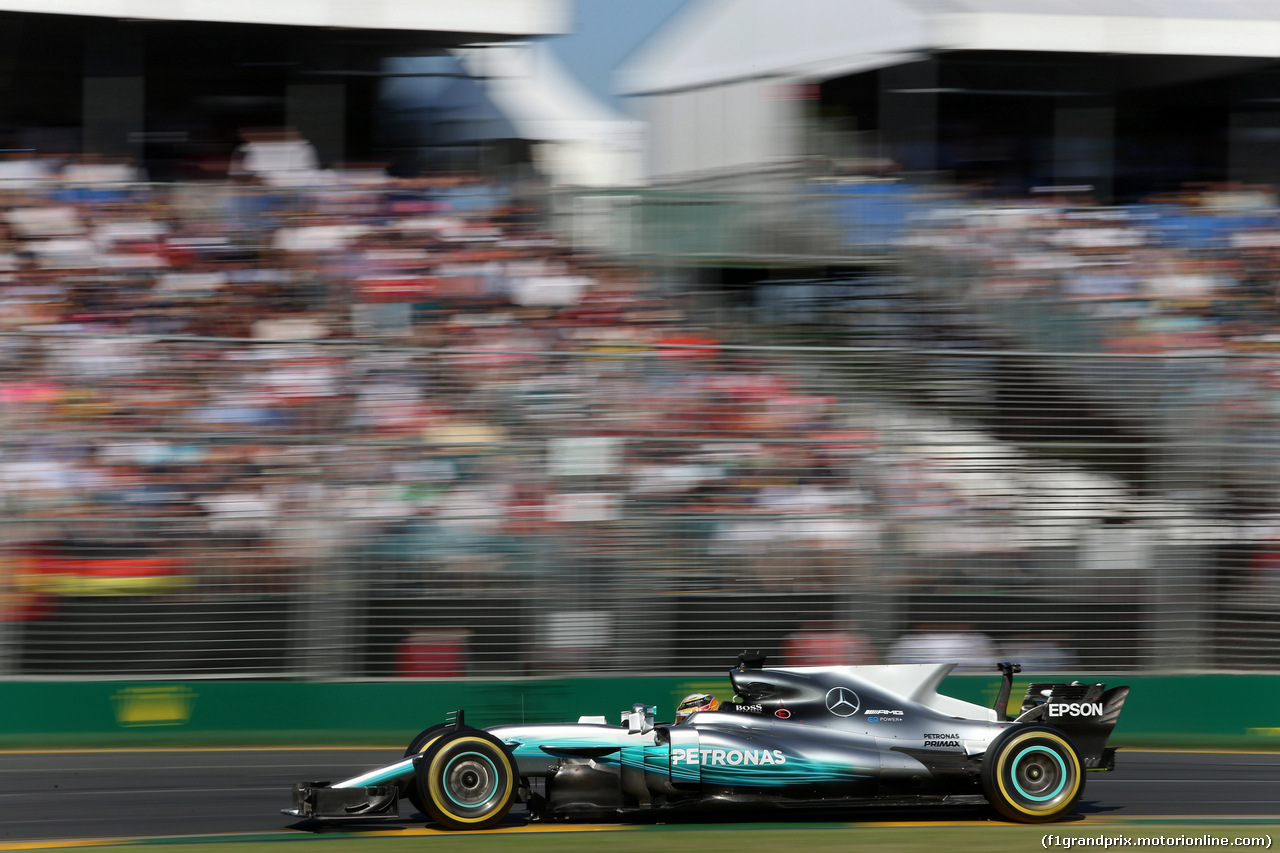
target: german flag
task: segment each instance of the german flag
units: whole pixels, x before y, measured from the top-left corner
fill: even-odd
[[[29,555],[0,552],[0,622],[30,621],[46,615],[54,608],[50,598],[27,588],[25,581],[33,573],[33,562]]]
[[[45,558],[35,561],[35,572],[24,579],[26,587],[35,593],[70,596],[135,595],[151,595],[175,592],[187,586],[190,579],[183,574],[181,563],[171,558],[150,557],[146,558],[89,559]]]
[[[127,557],[121,556],[72,556],[63,551],[38,546],[0,554],[0,621],[26,621],[46,615],[56,603],[56,597],[134,595],[159,595],[175,593],[189,586],[193,581],[182,562],[170,557],[146,556]]]

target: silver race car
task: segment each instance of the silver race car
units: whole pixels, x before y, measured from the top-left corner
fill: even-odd
[[[575,723],[502,725],[481,730],[466,726],[463,713],[414,737],[400,761],[343,781],[299,783],[293,789],[293,807],[281,812],[303,819],[398,817],[402,798],[443,828],[486,829],[502,821],[516,802],[524,803],[531,819],[626,820],[669,811],[801,809],[989,803],[1005,819],[1031,823],[1053,821],[1071,813],[1083,791],[1085,771],[1113,769],[1115,748],[1105,746],[1130,689],[1094,683],[1032,683],[1015,720],[1005,714],[1017,665],[999,664],[1004,678],[993,709],[942,695],[936,690],[954,664],[765,668],[763,656],[744,653],[730,675],[735,700],[675,723],[657,723],[654,705],[637,704],[614,726],[602,717],[583,717]]]

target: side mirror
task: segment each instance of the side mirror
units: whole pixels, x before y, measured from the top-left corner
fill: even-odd
[[[657,706],[637,703],[632,706],[631,712],[622,712],[622,722],[631,734],[642,734],[654,730]]]

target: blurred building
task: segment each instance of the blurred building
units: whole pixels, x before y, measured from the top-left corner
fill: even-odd
[[[70,155],[86,152],[141,162],[153,179],[192,178],[226,171],[229,156],[246,128],[293,127],[313,145],[322,165],[395,160],[405,140],[396,137],[384,94],[388,83],[416,75],[434,82],[443,71],[434,67],[404,67],[405,58],[439,57],[463,45],[495,44],[565,32],[570,24],[568,0],[381,0],[369,3],[255,2],[236,0],[215,4],[158,4],[135,0],[73,0],[69,2],[0,2],[0,148],[38,154]]]
[[[621,67],[621,87],[651,126],[650,173],[658,181],[735,177],[769,167],[819,159],[844,173],[945,172],[1005,191],[1052,185],[1088,187],[1103,201],[1192,182],[1275,182],[1280,176],[1279,68],[1275,46],[1280,35],[1280,6],[1229,0],[1191,0],[1169,5],[1123,0],[1103,5],[1075,0],[1033,0],[1012,4],[989,0],[708,0],[687,5]]]

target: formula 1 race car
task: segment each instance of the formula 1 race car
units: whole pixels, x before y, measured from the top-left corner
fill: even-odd
[[[1105,746],[1130,688],[1078,683],[1032,683],[1015,720],[1005,714],[1017,665],[999,664],[1004,679],[992,709],[939,694],[937,688],[954,664],[764,668],[764,656],[744,653],[729,677],[736,696],[717,710],[696,712],[679,724],[656,723],[654,707],[637,703],[617,727],[601,717],[583,717],[577,723],[502,725],[480,730],[466,726],[463,713],[414,737],[400,761],[344,781],[295,784],[292,807],[281,812],[304,819],[398,817],[402,797],[438,824],[449,829],[485,829],[500,823],[516,801],[526,804],[531,819],[636,819],[659,812],[778,808],[802,809],[988,803],[1005,819],[1030,823],[1053,821],[1071,813],[1082,792],[1085,770],[1113,770],[1115,748]]]

